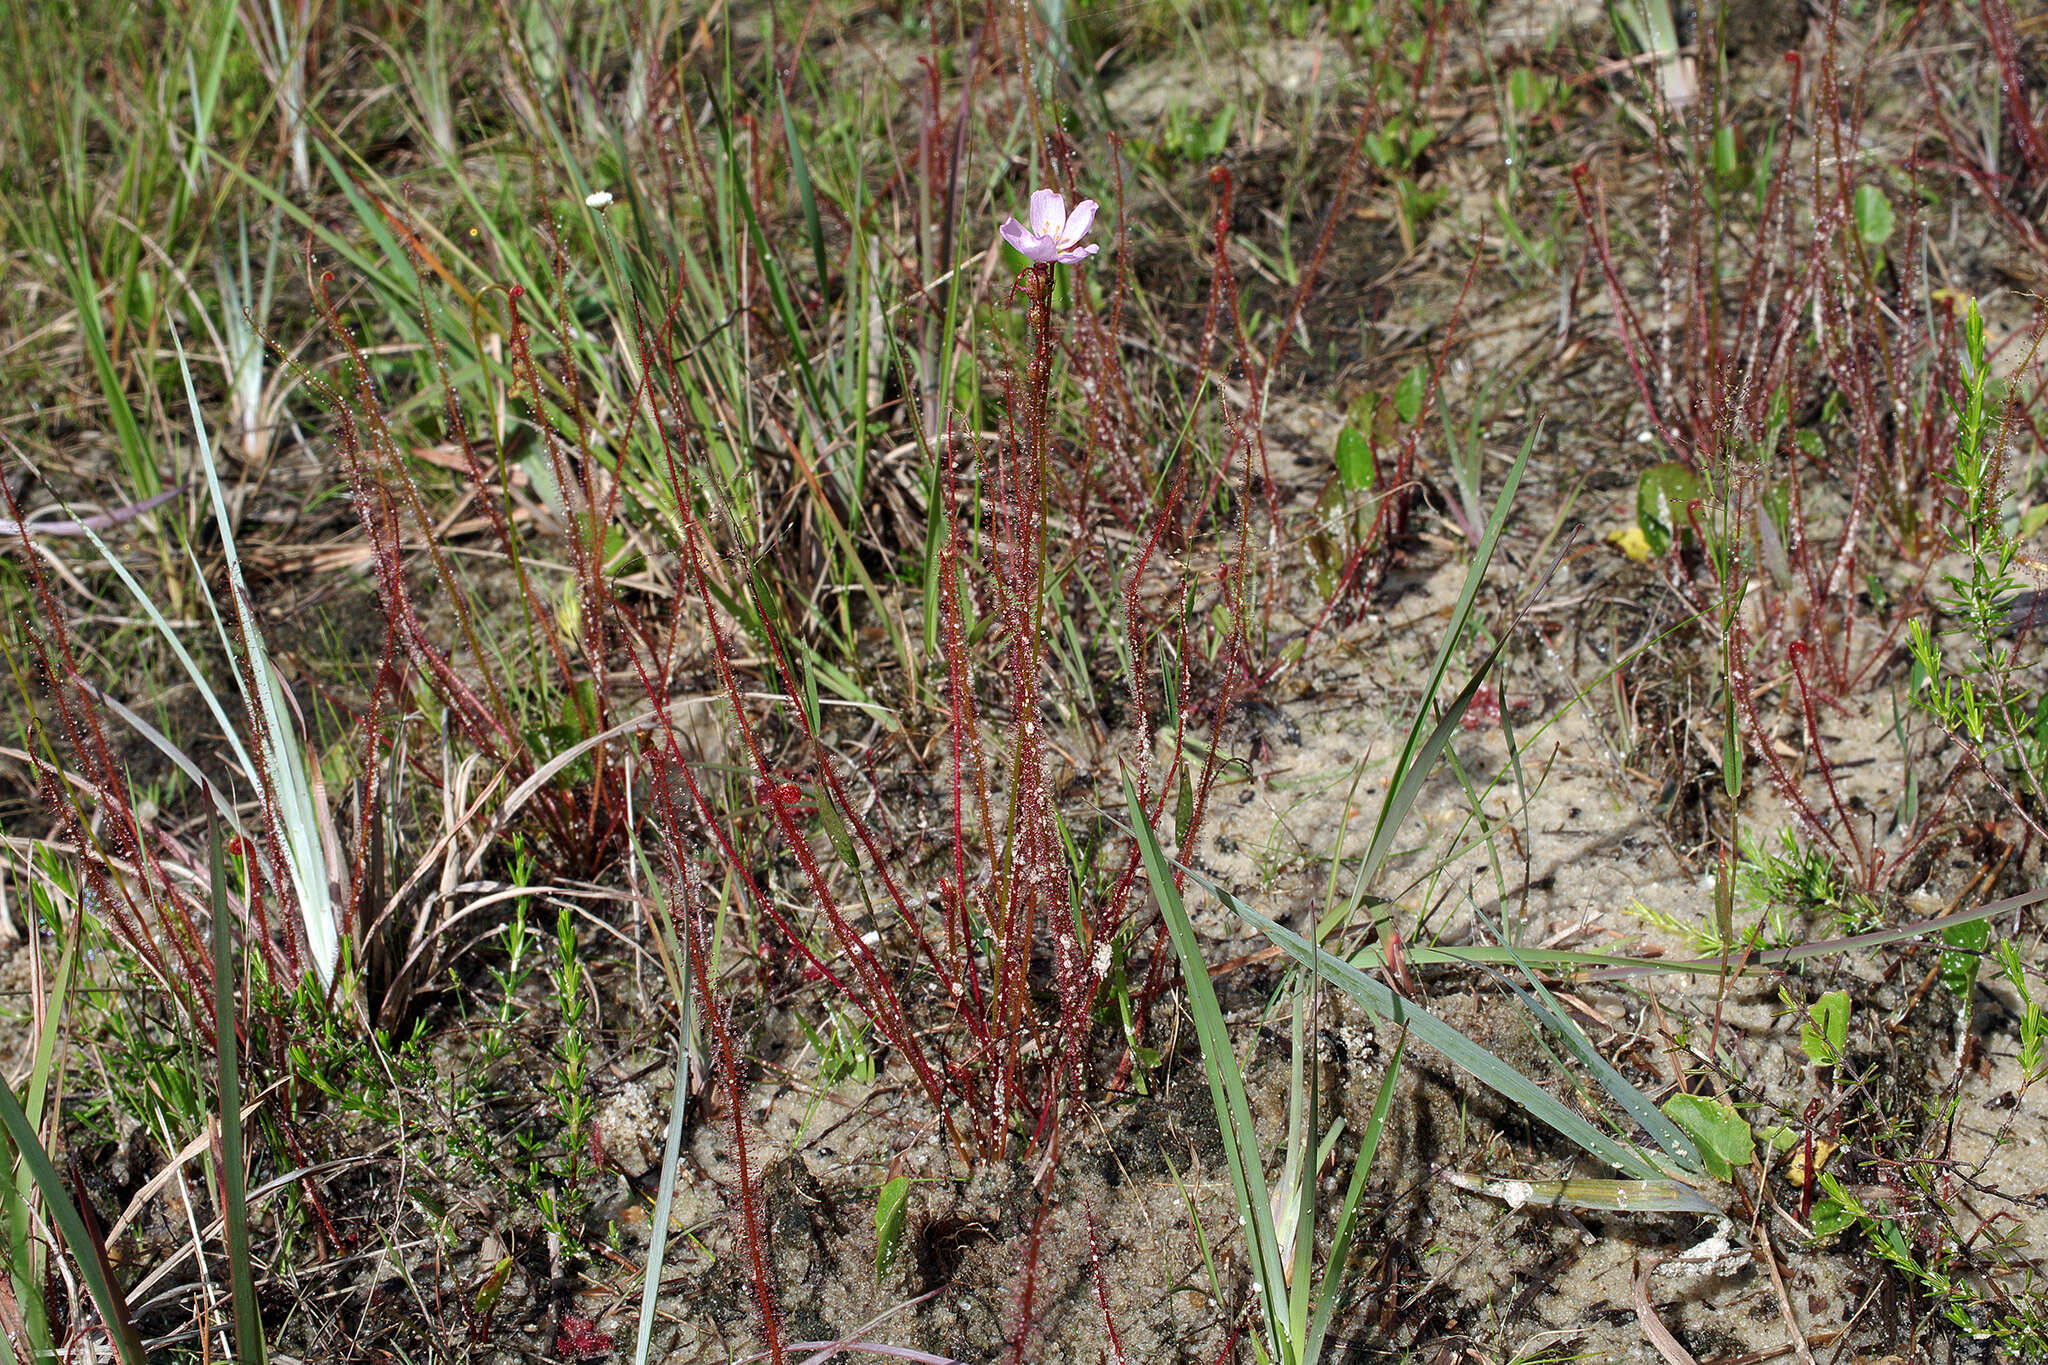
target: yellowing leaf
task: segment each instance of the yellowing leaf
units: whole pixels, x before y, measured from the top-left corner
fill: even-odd
[[[1632,561],[1638,563],[1648,562],[1652,557],[1650,546],[1640,526],[1632,523],[1609,532],[1605,538],[1607,542],[1616,546]]]
[[[1804,1185],[1807,1177],[1807,1162],[1805,1146],[1801,1143],[1793,1148],[1785,1163],[1784,1173],[1787,1180],[1794,1185]],[[1838,1144],[1825,1139],[1815,1139],[1813,1146],[1813,1169],[1816,1174],[1825,1169]]]

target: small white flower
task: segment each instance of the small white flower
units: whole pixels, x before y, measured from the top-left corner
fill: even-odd
[[[614,203],[614,197],[609,191],[599,190],[588,195],[585,200],[586,207],[596,210],[601,210]]]

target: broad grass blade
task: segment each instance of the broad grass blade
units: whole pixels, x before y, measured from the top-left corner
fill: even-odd
[[[9,1085],[0,1082],[0,1122],[29,1171],[49,1213],[65,1243],[124,1365],[147,1365],[147,1356],[129,1315],[127,1301],[112,1282],[100,1247],[95,1243],[84,1220]]]
[[[1234,1049],[1197,939],[1173,879],[1170,866],[1147,818],[1128,772],[1123,776],[1126,800],[1153,891],[1180,961],[1230,1170],[1233,1188],[1251,1259],[1270,1347],[1277,1361],[1288,1358],[1282,1350],[1286,1302],[1284,1262],[1278,1244],[1260,1150]]]
[[[1527,1076],[1418,1005],[1395,995],[1386,985],[1363,974],[1348,962],[1316,949],[1308,941],[1270,919],[1200,874],[1189,871],[1188,875],[1209,890],[1223,905],[1260,929],[1287,954],[1381,1018],[1406,1027],[1415,1039],[1433,1048],[1474,1077],[1599,1160],[1636,1178],[1649,1179],[1665,1175],[1638,1151],[1602,1131]]]

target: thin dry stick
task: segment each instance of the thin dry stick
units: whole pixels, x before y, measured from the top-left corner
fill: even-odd
[[[1643,1264],[1636,1277],[1633,1288],[1633,1306],[1644,1335],[1668,1365],[1698,1365],[1696,1358],[1689,1353],[1662,1322],[1650,1300],[1648,1290],[1652,1274],[1666,1258],[1658,1255]]]
[[[1757,1235],[1756,1253],[1770,1274],[1781,1316],[1787,1329],[1792,1350],[1796,1353],[1803,1365],[1816,1365],[1792,1305],[1770,1241],[1768,1228],[1760,1226],[1756,1229]]]

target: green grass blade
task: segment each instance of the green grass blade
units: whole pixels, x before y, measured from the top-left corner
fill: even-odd
[[[1128,772],[1124,776],[1126,803],[1153,891],[1181,964],[1222,1138],[1264,1317],[1268,1343],[1277,1361],[1282,1361],[1286,1284],[1257,1137],[1228,1030],[1193,929],[1174,882],[1170,866],[1146,816]]]
[[[248,839],[248,831],[242,824],[228,796],[208,781],[195,762],[166,736],[138,714],[100,687],[81,678],[80,686],[100,704],[104,706],[168,759],[195,787],[207,793],[215,810],[237,837]]]
[[[5,1217],[9,1263],[5,1269],[23,1286],[19,1299],[32,1344],[48,1342],[49,1332],[41,1280],[46,1261],[41,1242],[33,1233],[30,1205],[34,1182],[28,1169],[17,1168],[12,1182],[2,1185],[8,1194]],[[32,1130],[40,1125],[51,1077],[56,1068],[56,1045],[84,930],[82,914],[75,918],[73,931],[63,936],[63,945],[29,1071],[25,1115]]]
[[[126,1298],[115,1289],[101,1252],[11,1088],[0,1083],[0,1121],[29,1172],[76,1265],[124,1365],[147,1365],[146,1354],[129,1316]]]
[[[1525,963],[1519,963],[1534,992],[1495,973],[1523,1002],[1534,1017],[1565,1044],[1568,1051],[1595,1076],[1604,1090],[1655,1141],[1660,1149],[1690,1175],[1697,1176],[1705,1171],[1696,1143],[1663,1113],[1652,1099],[1628,1081],[1598,1050]]]
[[[1291,1357],[1305,1339],[1310,1316],[1315,1222],[1316,1184],[1323,1154],[1318,1148],[1322,1133],[1317,1078],[1319,1067],[1308,1065],[1308,1054],[1313,1044],[1304,1036],[1308,1001],[1314,992],[1298,987],[1293,1010],[1290,1065],[1290,1120],[1289,1147],[1284,1163],[1283,1198],[1291,1188],[1294,1198],[1290,1244],[1291,1258],[1287,1291],[1285,1342]],[[1306,1128],[1296,1137],[1294,1119],[1305,1104]],[[1340,1117],[1329,1136],[1334,1142],[1343,1121]]]
[[[205,674],[156,604],[154,599],[129,570],[121,557],[87,523],[81,523],[81,533],[95,549],[109,570],[113,572],[176,659],[220,728],[220,736],[243,771],[254,774],[255,767],[235,725],[230,719],[219,697],[207,682]]]
[[[235,1320],[235,1346],[238,1365],[263,1365],[267,1355],[255,1287],[248,1229],[235,998],[235,968],[226,902],[224,861],[219,826],[208,814],[211,930],[214,980],[216,1057],[221,1113],[223,1211]]]
[[[1746,965],[1751,969],[1772,968],[1817,957],[1842,955],[1859,949],[1890,946],[1960,925],[1980,922],[2048,899],[2048,887],[2042,887],[1979,905],[1973,909],[1855,935],[1819,940],[1753,954]],[[1584,979],[1592,981],[1612,980],[1659,971],[1675,971],[1717,975],[1728,968],[1724,958],[1675,961],[1670,963],[1644,961],[1590,970]]]
[[[1521,478],[1542,427],[1540,420],[1528,433],[1497,497],[1487,532],[1474,554],[1462,591],[1441,642],[1381,810],[1347,910],[1347,919],[1362,901],[1392,847],[1393,840],[1433,766],[1500,651],[1498,642],[1436,725],[1430,726],[1430,706],[1441,690],[1453,656],[1472,617],[1476,597],[1501,536]]]
[[[228,578],[253,696],[245,696],[246,707],[264,732],[256,738],[264,750],[276,808],[272,813],[282,835],[291,878],[321,986],[331,985],[339,957],[339,916],[332,897],[327,866],[302,748],[290,723],[282,684],[276,676],[247,590],[212,447],[177,329],[170,329],[228,573]]]
[[[828,415],[812,368],[805,336],[781,261],[761,223],[753,197],[744,184],[744,160],[733,147],[730,124],[720,118],[719,135],[728,170],[733,182],[734,198],[742,210],[760,268],[761,279],[768,289],[772,309],[790,346],[790,362],[795,368],[798,388],[810,408],[820,436],[826,434]]]
[[[1541,1180],[1483,1180],[1456,1172],[1446,1172],[1444,1178],[1460,1188],[1504,1200],[1512,1207],[1531,1205],[1636,1213],[1678,1213],[1726,1216],[1727,1211],[1713,1206],[1700,1192],[1684,1182],[1666,1178],[1627,1180],[1577,1178]]]
[[[1439,947],[1406,946],[1402,955],[1408,963],[1422,965],[1513,965],[1519,960],[1534,968],[1570,976],[1583,973],[1589,976],[1601,969],[1632,973],[1719,974],[1720,963],[1714,960],[1658,959],[1572,950],[1522,949],[1494,944]],[[1368,944],[1350,953],[1348,960],[1363,969],[1385,966],[1386,954],[1379,944]]]
[[[1404,1032],[1397,1040],[1377,1094],[1371,1119],[1361,1139],[1360,1147],[1332,1237],[1324,1271],[1304,1343],[1302,1359],[1308,1362],[1318,1361],[1328,1328],[1344,1298],[1348,1297],[1344,1273],[1356,1221],[1357,1210],[1389,1115],[1408,1040]]]
[[[790,159],[792,184],[798,198],[818,274],[818,286],[821,292],[825,289],[829,276],[828,262],[820,218],[804,152],[799,141],[782,82],[778,79],[775,83],[785,141]]]
[[[90,258],[83,241],[71,241],[60,225],[52,223],[52,235],[62,259],[73,302],[78,312],[80,337],[90,359],[117,438],[123,468],[133,500],[140,501],[162,492],[161,478],[114,364],[101,315],[98,291],[91,274]]]
[[[1602,1162],[1638,1178],[1657,1178],[1664,1174],[1636,1150],[1605,1133],[1531,1079],[1421,1007],[1394,994],[1388,986],[1363,974],[1347,961],[1318,951],[1306,940],[1258,912],[1226,890],[1191,870],[1187,874],[1219,899],[1225,907],[1250,922],[1290,956],[1384,1020],[1397,1025],[1405,1024],[1415,1039],[1431,1047],[1477,1079]]]
[[[690,1070],[688,1039],[678,1036],[677,1044],[676,1080],[666,1137],[659,1189],[650,1232],[634,1359],[636,1365],[647,1365],[656,1312],[684,1128]],[[686,963],[683,970],[686,983],[689,969]]]

